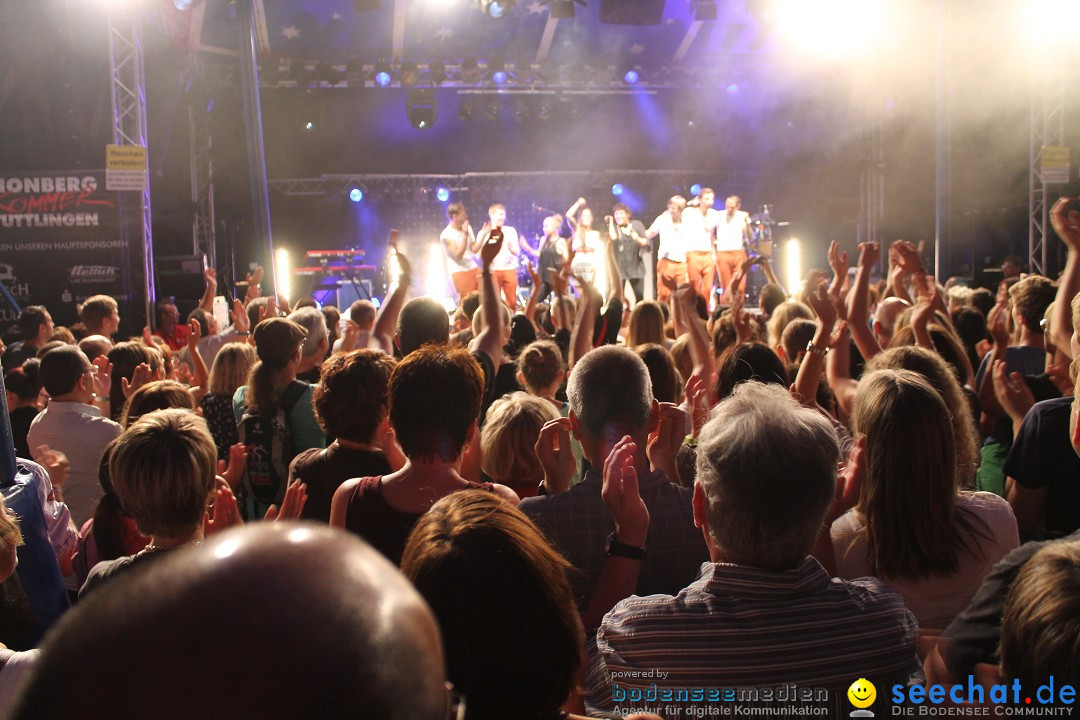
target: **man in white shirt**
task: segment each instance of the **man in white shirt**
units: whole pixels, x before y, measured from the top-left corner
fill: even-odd
[[[452,283],[460,301],[467,294],[478,289],[480,270],[473,256],[479,249],[479,245],[469,222],[463,203],[456,202],[450,204],[447,208],[449,223],[440,235],[440,241],[445,255],[447,267]]]
[[[657,301],[666,302],[671,292],[667,283],[673,280],[676,285],[688,282],[687,265],[686,261],[687,233],[693,226],[684,222],[684,212],[688,203],[684,197],[677,195],[669,199],[666,212],[656,218],[646,233],[647,239],[660,235],[657,265]]]
[[[489,265],[497,292],[501,292],[512,313],[517,309],[517,285],[518,257],[521,251],[517,232],[514,227],[504,226],[506,215],[505,206],[496,202],[489,207],[489,222],[485,223],[477,240],[479,248],[487,242],[493,230],[500,229],[504,238],[499,252]]]
[[[749,238],[749,214],[740,210],[741,198],[733,195],[726,199],[726,212],[720,215],[716,231],[716,265],[722,288],[726,291],[735,271],[747,258],[745,248]]]
[[[121,434],[121,426],[105,416],[93,404],[95,397],[95,368],[77,347],[65,346],[50,351],[42,359],[39,373],[50,399],[48,407],[33,420],[28,435],[28,446],[35,448],[46,445],[65,454],[70,463],[70,472],[64,490],[64,499],[77,526],[81,525],[92,516],[95,504],[102,492],[98,479],[99,467],[104,447]]]
[[[684,221],[690,229],[687,233],[687,274],[695,292],[707,302],[712,291],[716,265],[714,254],[714,244],[717,228],[721,221],[723,215],[713,207],[715,200],[714,189],[704,188],[701,192],[697,206],[686,211]]]

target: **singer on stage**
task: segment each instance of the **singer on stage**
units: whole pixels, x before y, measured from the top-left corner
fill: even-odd
[[[726,292],[735,271],[747,258],[745,248],[750,239],[749,214],[741,210],[741,199],[734,195],[728,197],[725,202],[726,212],[722,214],[716,229],[716,264],[722,288]]]
[[[521,252],[517,230],[512,227],[504,225],[506,214],[505,206],[500,203],[494,203],[489,208],[489,221],[485,223],[477,239],[478,247],[482,247],[489,237],[493,229],[501,228],[504,239],[499,252],[489,265],[498,291],[502,293],[508,306],[514,311],[517,307],[517,279],[518,257]]]
[[[480,271],[473,254],[479,251],[480,245],[468,221],[467,213],[462,203],[456,202],[450,204],[447,208],[449,223],[440,235],[440,240],[446,259],[447,268],[451,276],[452,283],[459,300],[469,293],[479,288]]]

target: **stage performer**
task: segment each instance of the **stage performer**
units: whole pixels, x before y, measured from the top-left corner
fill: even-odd
[[[450,204],[447,208],[449,223],[440,235],[440,241],[445,255],[447,268],[451,276],[451,280],[459,301],[470,292],[478,290],[479,284],[480,270],[473,255],[479,251],[480,245],[469,223],[464,204],[457,202]]]
[[[536,248],[531,247],[523,237],[519,239],[523,250],[537,259],[536,269],[541,281],[541,291],[539,297],[541,301],[545,301],[553,289],[550,284],[548,270],[553,269],[557,272],[561,271],[566,261],[568,256],[566,239],[559,234],[563,221],[563,215],[553,214],[544,218],[542,226],[544,234]]]
[[[632,213],[629,207],[621,202],[613,205],[613,216],[606,217],[610,239],[614,242],[615,261],[622,278],[629,281],[636,302],[644,300],[644,282],[645,268],[642,256],[650,244],[646,236],[646,229],[641,221],[632,219]]]
[[[665,278],[678,284],[688,282],[686,258],[687,232],[693,229],[693,225],[684,222],[684,215],[687,205],[686,198],[677,194],[669,199],[667,211],[656,218],[646,233],[646,238],[651,239],[659,234],[659,246],[657,254],[657,301],[666,302],[670,295],[670,290],[664,280]]]
[[[481,248],[487,241],[494,229],[500,228],[504,239],[499,252],[490,263],[490,268],[497,291],[501,291],[507,304],[513,313],[517,306],[517,280],[518,257],[521,251],[518,234],[515,228],[504,225],[506,216],[505,206],[500,203],[494,203],[488,208],[489,221],[485,223],[477,240],[478,244]]]
[[[718,226],[722,220],[722,214],[714,208],[715,194],[712,188],[703,188],[698,198],[690,203],[695,207],[687,210],[684,221],[689,229],[687,233],[687,270],[689,281],[697,294],[708,303],[713,288],[716,265],[714,247]]]
[[[604,253],[606,245],[599,231],[593,228],[594,217],[593,212],[583,197],[579,197],[577,201],[568,209],[566,217],[573,231],[572,246],[575,253],[572,263],[572,273],[586,282],[592,283],[604,297],[607,293],[605,272]]]
[[[746,246],[750,239],[749,214],[741,210],[741,198],[733,195],[726,199],[726,212],[720,215],[720,221],[716,229],[716,264],[722,288],[726,291],[735,271],[747,259]]]

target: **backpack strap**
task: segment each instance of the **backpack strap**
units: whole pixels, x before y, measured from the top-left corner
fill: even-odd
[[[279,407],[287,415],[299,400],[310,387],[309,384],[301,381],[293,380],[284,392]]]

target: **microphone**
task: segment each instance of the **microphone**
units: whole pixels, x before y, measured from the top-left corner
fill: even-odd
[[[545,212],[551,214],[556,214],[555,211],[549,209],[535,203],[532,203],[532,208],[534,211]]]

